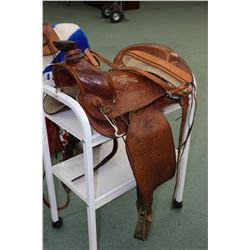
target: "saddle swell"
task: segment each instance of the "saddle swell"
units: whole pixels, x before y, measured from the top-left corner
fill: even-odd
[[[176,52],[162,45],[156,44],[139,44],[130,46],[118,52],[113,63],[94,52],[88,51],[83,55],[79,54],[76,49],[59,42],[54,44],[58,49],[62,48],[66,52],[65,62],[55,64],[53,68],[53,75],[56,86],[60,88],[73,87],[78,87],[79,91],[76,98],[85,111],[93,128],[103,135],[114,138],[124,136],[127,155],[136,181],[137,193],[138,220],[135,231],[134,237],[143,240],[147,239],[152,217],[153,192],[160,185],[173,177],[176,170],[176,158],[174,141],[171,128],[167,120],[160,110],[173,103],[180,103],[183,107],[182,131],[186,113],[188,96],[192,88],[192,76],[191,71],[185,62],[178,56]],[[111,67],[111,71],[101,71],[99,67],[99,60],[104,62]]]
[[[90,65],[84,60],[81,60],[74,63],[62,63],[54,65],[53,70],[54,81],[55,81],[57,87],[62,88],[68,86],[78,85],[81,93],[98,93],[98,96],[105,99],[112,99],[113,95],[113,91],[111,83],[108,81],[103,72],[99,71],[94,67]]]

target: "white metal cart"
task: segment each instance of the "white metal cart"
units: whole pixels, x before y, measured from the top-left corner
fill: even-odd
[[[116,155],[107,163],[95,172],[93,170],[95,158],[106,156],[110,148],[109,142],[110,138],[104,137],[92,129],[86,114],[78,102],[69,96],[59,91],[54,87],[45,84],[43,87],[43,93],[51,96],[68,106],[70,110],[58,114],[50,115],[43,113],[43,158],[51,212],[52,223],[57,227],[62,226],[62,218],[58,216],[57,205],[53,176],[54,175],[63,182],[77,195],[87,204],[88,233],[89,239],[89,249],[97,249],[96,216],[96,209],[97,209],[135,187],[136,183],[125,152],[125,147],[119,144],[124,143],[122,139],[118,140],[119,146]],[[83,154],[78,155],[58,164],[52,166],[51,162],[45,120],[46,117],[70,133],[81,141],[83,145]],[[182,203],[187,164],[190,141],[190,135],[181,159],[178,164],[179,169],[178,174],[178,184],[175,194],[175,199],[178,203]],[[194,115],[194,105],[191,105],[193,97],[190,94],[188,113],[183,136],[185,138]],[[165,108],[164,113],[170,113],[180,108],[179,104],[175,104]],[[93,147],[102,144],[104,144],[98,154],[94,154]],[[75,177],[79,176],[85,172],[84,177],[72,182]],[[196,85],[195,76],[193,76],[195,87]]]

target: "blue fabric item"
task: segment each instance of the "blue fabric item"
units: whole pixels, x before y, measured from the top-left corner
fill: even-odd
[[[79,48],[83,51],[82,52],[87,48],[90,48],[90,44],[89,43],[86,35],[83,30],[79,28],[73,33],[71,35],[68,39],[68,40],[73,41],[77,42],[76,43],[77,48]],[[63,52],[59,52],[50,64],[43,70],[43,74],[47,73],[52,71],[52,67],[54,63],[60,62],[64,60],[64,54]],[[54,27],[55,25],[51,26]]]
[[[45,67],[44,71],[43,69],[43,74],[47,73],[52,71],[52,64],[50,64],[46,67]]]
[[[77,30],[70,36],[68,40],[75,41],[78,48],[79,48],[83,51],[82,52],[87,48],[90,48],[90,45],[88,41],[87,37],[83,31],[84,30],[79,29]]]

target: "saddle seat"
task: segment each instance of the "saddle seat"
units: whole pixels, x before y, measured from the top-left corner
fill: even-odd
[[[182,83],[186,81],[191,83],[192,79],[192,73],[186,62],[180,57],[178,55],[175,51],[163,45],[158,44],[154,43],[148,43],[146,44],[138,44],[129,46],[123,49],[118,53],[114,59],[114,64],[121,66],[131,66],[136,67],[142,70],[147,71],[156,75],[175,85],[175,86],[179,86],[180,82],[173,77],[166,72],[168,72],[167,67],[174,67],[174,70],[178,72],[178,73],[185,77],[184,81],[180,79]],[[178,78],[178,75],[174,76]]]

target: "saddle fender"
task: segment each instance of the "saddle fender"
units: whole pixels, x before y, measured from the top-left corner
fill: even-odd
[[[168,122],[165,118],[162,112],[152,107],[149,106],[131,114],[129,125],[126,138],[126,148],[129,161],[136,180],[138,193],[137,206],[139,214],[138,220],[135,231],[134,237],[145,241],[147,237],[152,219],[152,212],[153,192],[158,186],[170,179],[174,176],[176,168],[176,159],[174,142],[171,128]]]
[[[68,86],[72,86],[78,84],[81,93],[91,93],[104,99],[112,99],[114,95],[112,85],[105,76],[103,72],[98,70],[93,66],[84,60],[81,60],[76,63],[69,63],[71,64],[63,63],[55,64],[53,68],[53,76],[57,87],[62,88]]]

